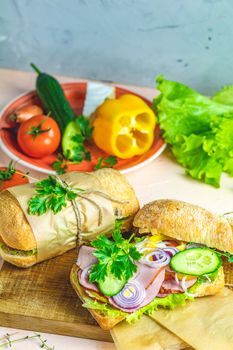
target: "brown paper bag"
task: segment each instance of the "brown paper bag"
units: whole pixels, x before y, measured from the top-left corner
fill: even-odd
[[[192,346],[195,350],[233,350],[233,292],[226,288],[222,292],[214,296],[210,296],[201,298],[197,298],[194,302],[189,303],[186,307],[177,307],[177,309],[171,310],[160,310],[155,312],[151,317],[157,322],[178,336]]]

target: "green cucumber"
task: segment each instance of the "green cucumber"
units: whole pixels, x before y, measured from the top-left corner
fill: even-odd
[[[212,273],[218,270],[222,264],[221,258],[219,256],[215,251],[208,248],[190,248],[192,249],[187,249],[176,254],[172,258],[170,262],[170,267],[175,271],[187,275],[200,276]]]
[[[76,117],[69,103],[59,82],[53,77],[45,73],[40,72],[40,71],[32,62],[31,66],[38,74],[36,82],[36,89],[37,93],[46,112],[47,113],[51,113],[51,117],[56,121],[62,133],[62,135],[68,123],[76,118]]]
[[[105,277],[104,281],[100,281],[98,284],[100,290],[105,296],[109,296],[110,297],[115,295],[119,293],[123,288],[126,283],[124,279],[118,279],[112,275],[110,274],[109,274]]]
[[[67,126],[64,132],[62,139],[62,150],[64,155],[66,159],[73,160],[77,162],[81,162],[84,158],[84,154],[85,150],[83,142],[84,142],[84,136],[83,138],[79,125],[75,122],[77,121],[71,121]]]

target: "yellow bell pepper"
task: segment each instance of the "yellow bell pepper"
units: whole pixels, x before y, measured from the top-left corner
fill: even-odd
[[[150,107],[140,98],[134,95],[126,94],[116,99],[109,99],[104,102],[98,107],[93,116],[93,124],[94,128],[93,133],[93,140],[98,147],[109,154],[117,156],[120,158],[125,159],[147,152],[153,144],[154,136],[154,131],[156,123],[156,118],[154,113]]]

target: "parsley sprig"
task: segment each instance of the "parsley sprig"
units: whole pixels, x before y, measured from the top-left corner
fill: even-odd
[[[114,166],[117,162],[117,157],[115,156],[110,156],[106,158],[100,157],[99,156],[97,163],[94,168],[95,170],[103,168],[110,168]]]
[[[110,273],[118,279],[124,278],[127,282],[137,270],[137,266],[134,262],[140,259],[141,255],[137,250],[135,246],[131,241],[133,237],[133,234],[129,239],[125,239],[122,237],[121,230],[122,223],[120,221],[116,221],[114,230],[112,234],[113,240],[110,239],[103,235],[99,235],[97,239],[92,242],[92,246],[96,249],[93,254],[97,257],[98,263],[93,266],[90,273],[89,278],[91,282],[97,282],[104,281],[106,276]]]
[[[82,115],[81,115],[76,119],[75,120],[78,125],[79,125],[82,135],[85,140],[90,140],[94,128],[93,127],[90,123],[90,119]]]
[[[14,174],[15,174],[16,170],[13,166],[13,161],[9,161],[11,162],[9,163],[6,169],[0,170],[0,185],[2,181],[10,180]]]
[[[60,175],[66,173],[68,167],[66,159],[65,159],[61,153],[58,153],[57,158],[52,164],[52,168],[55,170],[58,175]]]
[[[64,185],[54,177],[50,176],[43,180],[36,183],[35,185],[36,189],[35,190],[36,194],[28,201],[28,210],[29,214],[34,215],[42,215],[48,211],[48,210],[52,210],[55,215],[62,210],[62,208],[67,206],[67,202],[74,200],[78,196],[77,192]],[[82,191],[81,189],[77,189],[78,191]]]

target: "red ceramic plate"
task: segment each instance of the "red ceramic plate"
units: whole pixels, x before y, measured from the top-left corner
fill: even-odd
[[[31,91],[20,96],[15,99],[6,106],[1,113],[0,126],[0,145],[2,149],[9,157],[23,165],[34,170],[49,174],[56,174],[51,165],[57,158],[57,154],[59,150],[55,153],[49,156],[39,159],[32,158],[24,154],[17,143],[16,134],[14,127],[16,126],[8,121],[10,115],[17,109],[25,105],[36,104],[40,105],[40,102],[35,91]],[[155,132],[154,142],[150,150],[146,153],[140,156],[136,156],[126,160],[118,159],[118,163],[113,167],[123,173],[126,173],[139,168],[147,164],[160,155],[165,148],[164,140],[161,138],[159,126],[157,125]],[[78,82],[76,83],[72,83],[62,84],[66,96],[76,114],[81,114],[83,110],[87,87],[87,82]],[[109,156],[94,145],[89,146],[92,157],[92,161],[84,161],[79,164],[69,164],[68,171],[93,171],[99,157],[105,157]],[[116,98],[127,93],[137,94],[133,92],[116,86],[115,88]],[[150,106],[151,102],[140,96]]]

